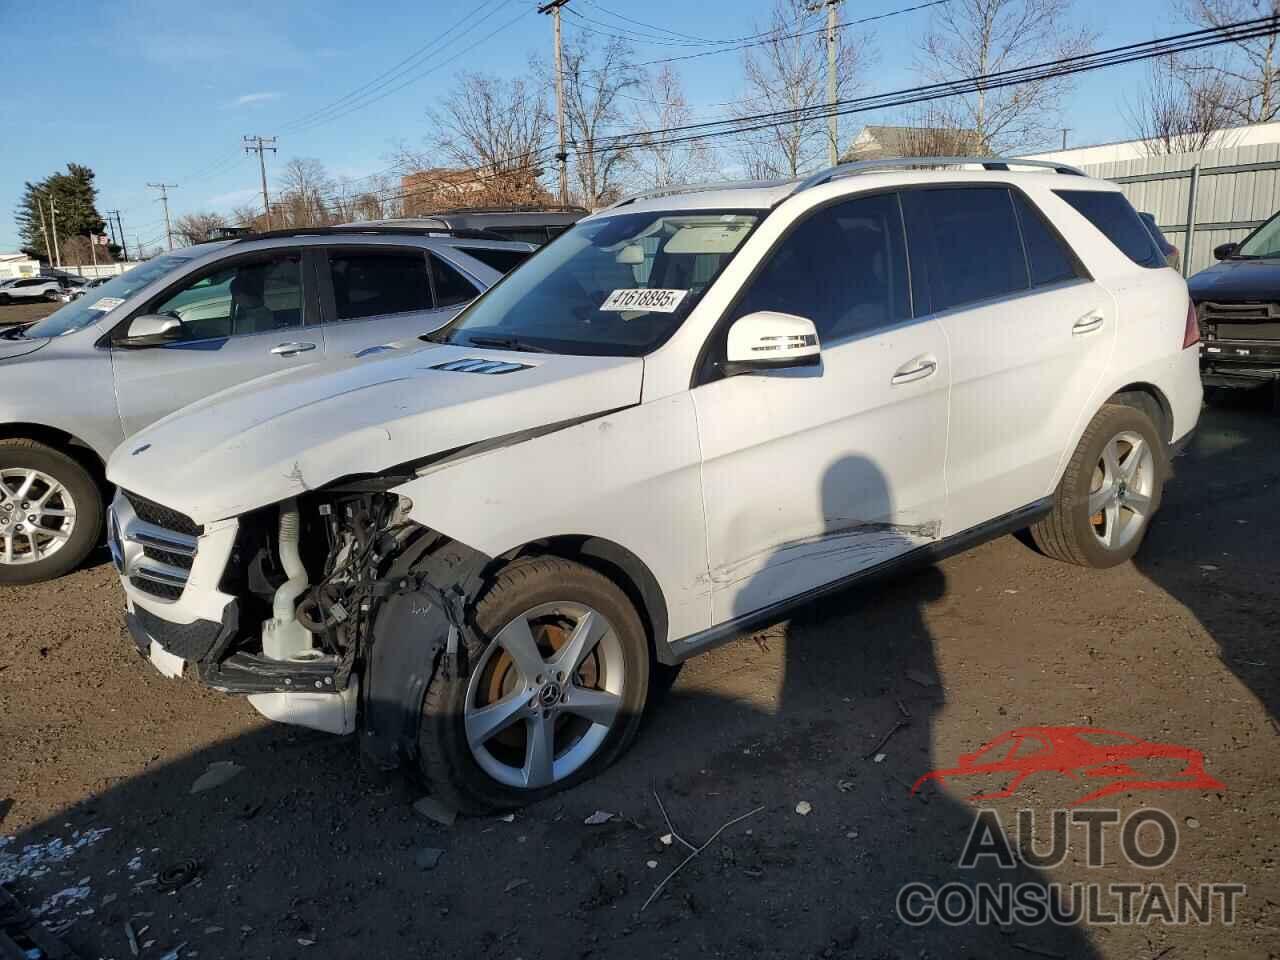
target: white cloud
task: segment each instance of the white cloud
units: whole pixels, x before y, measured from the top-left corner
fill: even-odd
[[[280,99],[283,95],[282,93],[273,91],[265,91],[263,92],[257,92],[241,95],[227,105],[229,107],[240,107],[269,102]]]

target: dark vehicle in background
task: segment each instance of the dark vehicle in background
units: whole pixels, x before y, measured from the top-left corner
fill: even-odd
[[[1167,239],[1160,229],[1153,214],[1148,212],[1141,212],[1140,216],[1165,257],[1170,267],[1181,272],[1181,257],[1179,249]]]
[[[526,242],[540,246],[561,234],[590,211],[576,206],[542,210],[511,208],[479,208],[445,211],[421,217],[374,221],[372,225],[402,227],[407,226],[420,227],[427,230],[466,231],[482,231],[486,239],[501,239]]]
[[[1188,279],[1188,286],[1197,311],[1200,327],[1202,381],[1209,386],[1245,386],[1265,382],[1280,382],[1280,216],[1278,212],[1239,243],[1226,243],[1215,248],[1214,255],[1220,262]]]

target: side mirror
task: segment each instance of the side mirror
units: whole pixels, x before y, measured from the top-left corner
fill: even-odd
[[[1230,258],[1235,255],[1239,248],[1239,243],[1229,242],[1215,247],[1213,252],[1216,260],[1225,260]]]
[[[119,346],[130,348],[140,348],[160,346],[182,340],[184,336],[182,321],[175,316],[160,314],[145,314],[134,318],[130,323],[126,336],[117,342]]]
[[[725,371],[727,376],[793,367],[814,366],[820,364],[820,347],[816,329],[812,321],[804,317],[772,311],[760,311],[743,316],[733,323],[728,332]]]

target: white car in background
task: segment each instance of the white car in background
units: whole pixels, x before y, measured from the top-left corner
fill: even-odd
[[[210,398],[137,434],[111,457],[111,542],[126,596],[128,625],[141,652],[170,677],[189,672],[216,689],[246,694],[266,716],[341,733],[361,728],[360,746],[379,764],[414,764],[444,801],[473,813],[530,802],[600,771],[633,741],[650,692],[688,658],[827,592],[1028,527],[1046,555],[1103,568],[1134,555],[1159,504],[1171,454],[1191,436],[1201,405],[1196,319],[1184,284],[1117,187],[1065,167],[1023,161],[919,159],[853,163],[793,182],[652,192],[584,219],[421,343],[348,360],[336,369],[286,371]]]
[[[60,299],[64,287],[58,278],[38,276],[15,278],[0,282],[0,306],[14,302],[27,302],[35,300],[45,300],[54,301]]]

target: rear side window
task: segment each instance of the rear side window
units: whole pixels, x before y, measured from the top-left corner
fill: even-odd
[[[531,243],[537,245],[545,244],[549,240],[547,228],[538,226],[532,227],[485,227],[492,232],[499,234],[509,240]]]
[[[329,261],[337,319],[343,321],[432,309],[431,292],[424,255],[419,251],[331,251]]]
[[[530,256],[532,251],[473,247],[459,247],[460,252],[475,259],[497,271],[504,274],[509,272]]]
[[[1073,280],[1080,276],[1075,259],[1060,239],[1045,222],[1042,216],[1025,197],[1014,191],[1013,196],[1026,252],[1032,286],[1044,286]]]
[[[1153,268],[1167,266],[1166,260],[1139,215],[1124,196],[1118,192],[1081,190],[1057,190],[1056,194],[1087,219],[1133,262],[1142,266]]]
[[[1029,287],[1026,259],[1011,197],[1007,188],[955,188],[905,191],[902,196],[917,296],[927,292],[929,300],[917,306],[916,314],[941,311],[1025,290]]]
[[[430,255],[435,288],[436,306],[443,307],[464,304],[475,298],[479,291],[454,268],[437,256]]]

